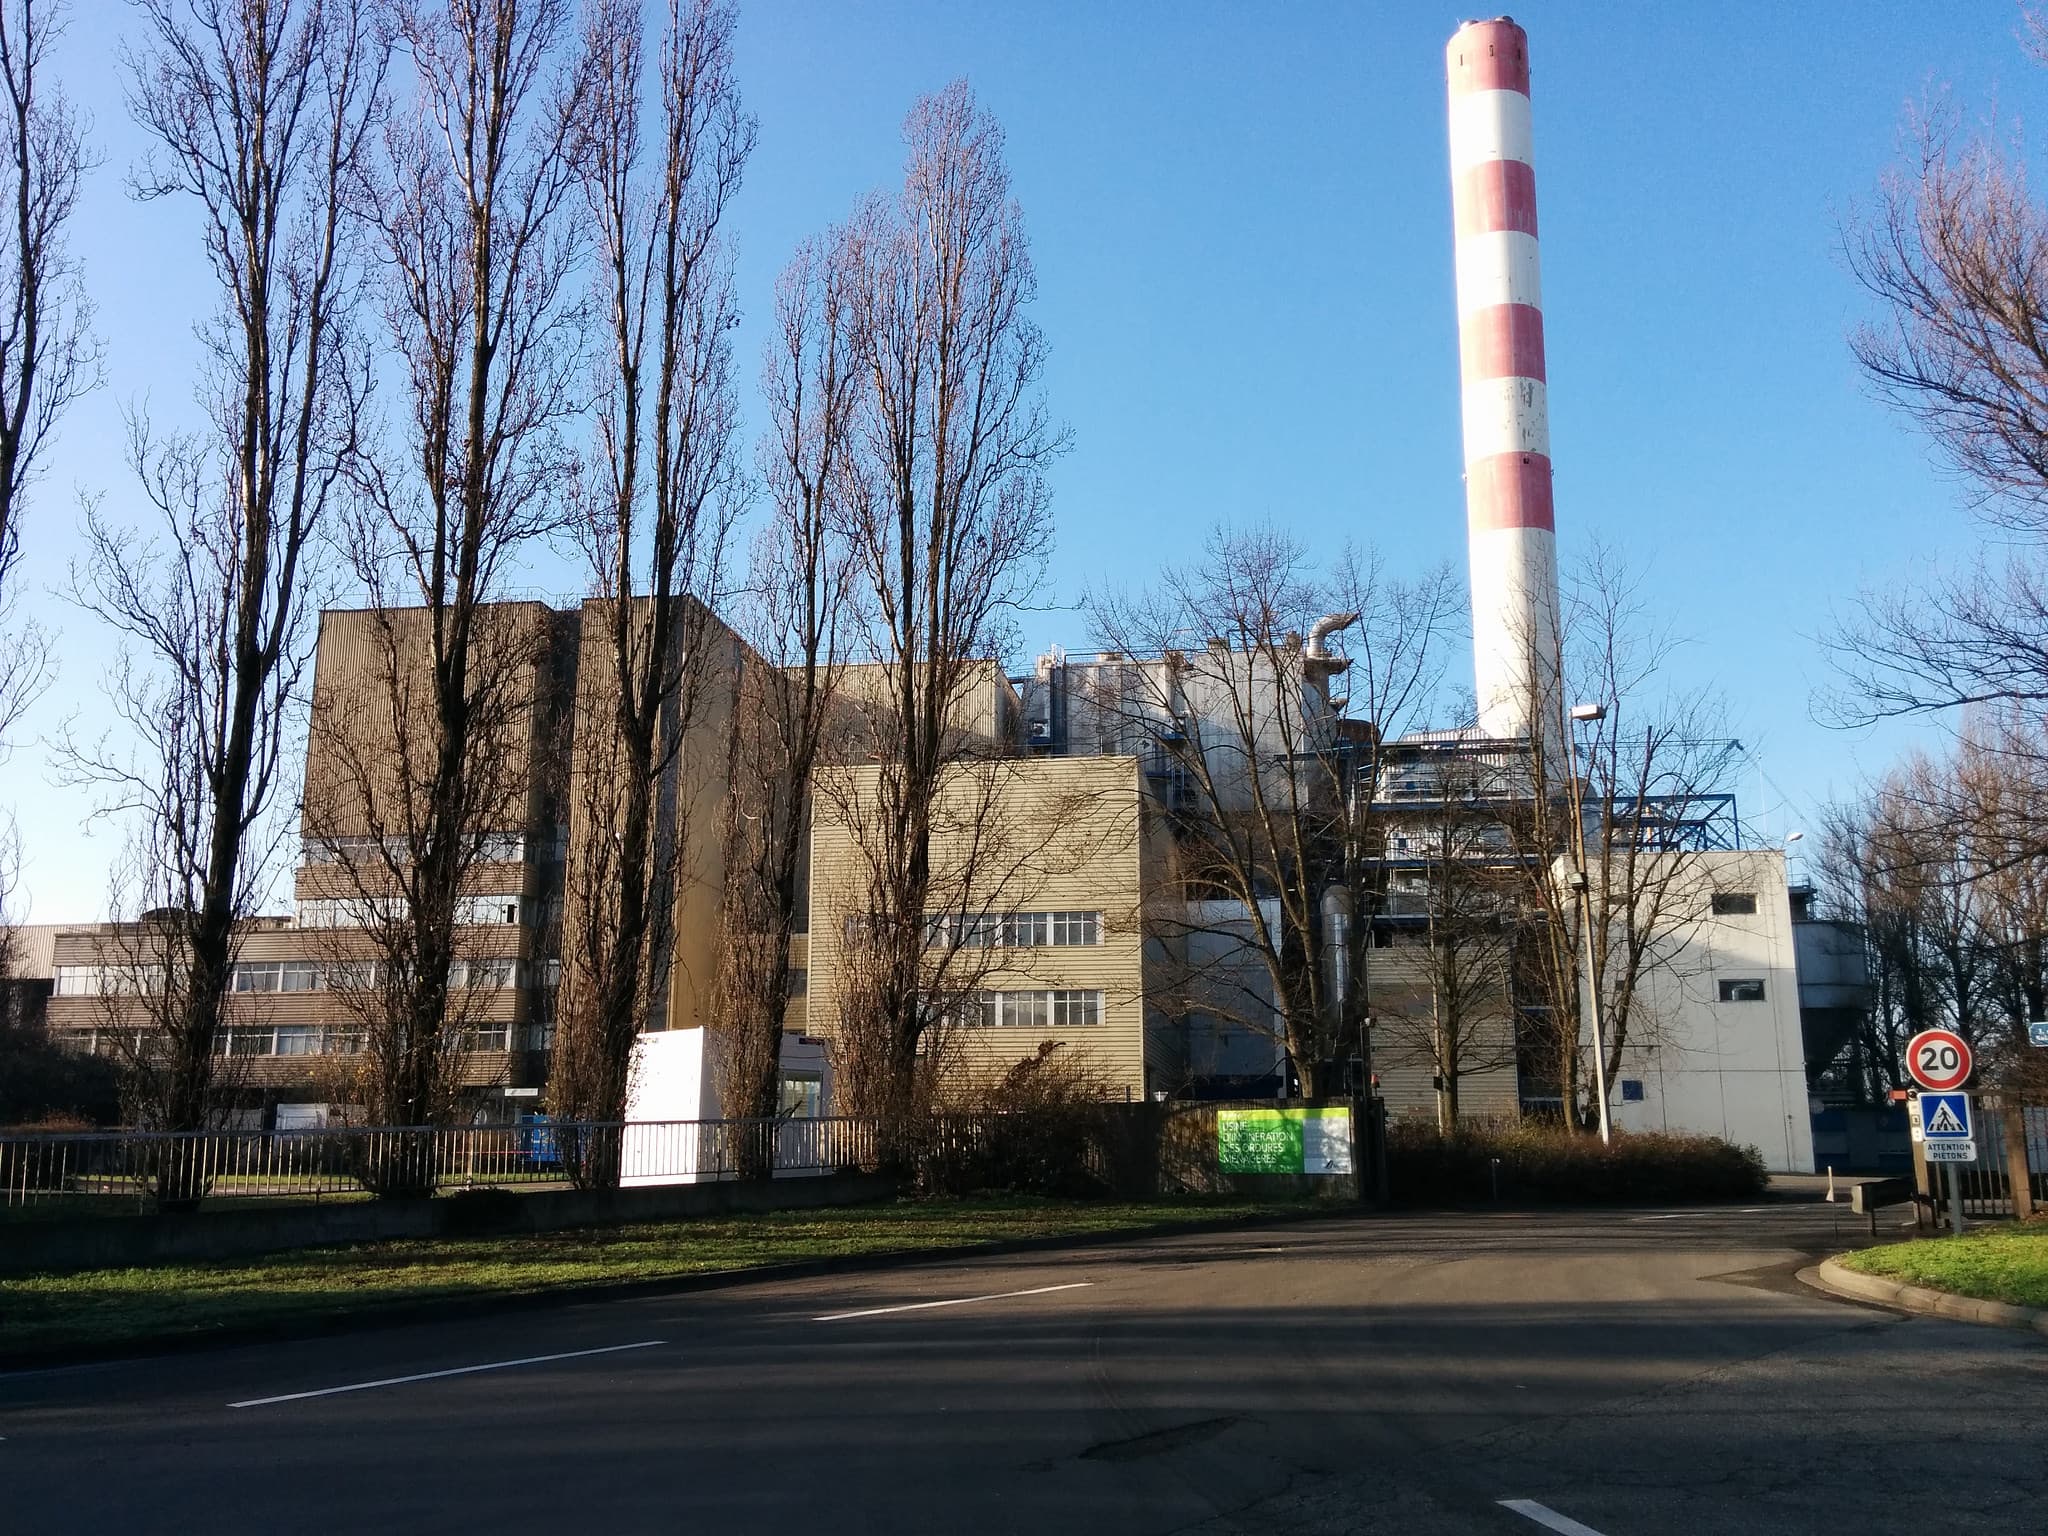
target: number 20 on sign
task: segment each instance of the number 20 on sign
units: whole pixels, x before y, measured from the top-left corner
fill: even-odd
[[[1906,1045],[1906,1063],[1909,1073],[1922,1088],[1934,1092],[1950,1091],[1961,1087],[1970,1077],[1973,1065],[1971,1049],[1958,1033],[1945,1029],[1929,1029],[1914,1035]]]

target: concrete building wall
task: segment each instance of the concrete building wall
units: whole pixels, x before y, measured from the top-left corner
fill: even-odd
[[[1708,1134],[1756,1147],[1774,1171],[1812,1172],[1814,1160],[1800,1023],[1793,928],[1782,853],[1772,849],[1689,854],[1686,878],[1694,920],[1675,962],[1656,971],[1644,989],[1645,1016],[1631,1030],[1637,1041],[1625,1047],[1612,1089],[1612,1119],[1621,1128]],[[1715,895],[1754,898],[1755,913],[1714,913]]]

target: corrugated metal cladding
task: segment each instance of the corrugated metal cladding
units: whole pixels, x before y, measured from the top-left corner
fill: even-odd
[[[1412,941],[1370,951],[1370,987],[1375,1021],[1372,1044],[1374,1069],[1379,1075],[1389,1114],[1432,1117],[1436,1114],[1435,1066],[1427,1043],[1435,1008],[1427,947],[1418,936]],[[1466,1119],[1515,1118],[1520,1110],[1513,1022],[1505,973],[1488,979],[1484,998],[1473,1007],[1465,1059],[1475,1069],[1461,1074],[1458,1086],[1460,1115]]]
[[[978,911],[1084,911],[1101,913],[1100,944],[987,951],[993,967],[979,981],[984,990],[1100,990],[1100,1024],[1069,1029],[961,1029],[953,1035],[953,1050],[968,1073],[992,1077],[1033,1053],[1042,1039],[1056,1039],[1134,1099],[1145,1094],[1145,947],[1140,922],[1147,886],[1140,813],[1141,785],[1138,760],[1127,755],[1077,758],[1007,759],[958,770],[943,794],[934,843],[937,889],[953,892],[950,904]],[[878,770],[865,767],[845,771],[840,788],[819,796],[811,843],[813,905],[808,943],[808,1032],[828,1038],[839,1028],[845,919],[868,909],[860,845],[836,805],[871,801]],[[965,880],[971,845],[986,872],[978,883]]]

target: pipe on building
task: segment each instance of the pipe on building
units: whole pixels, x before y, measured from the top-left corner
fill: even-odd
[[[1327,614],[1315,621],[1310,630],[1306,647],[1306,654],[1309,658],[1322,659],[1328,656],[1326,643],[1329,636],[1348,628],[1360,618],[1359,612]]]

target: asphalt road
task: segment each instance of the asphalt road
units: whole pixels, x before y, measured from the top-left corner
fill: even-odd
[[[1089,1533],[1314,1536],[1343,1532],[1748,1536],[1784,1532],[1982,1536],[2048,1530],[2048,1343],[2028,1335],[1893,1314],[1819,1298],[1791,1278],[1815,1254],[1854,1243],[1854,1220],[1829,1205],[1780,1205],[1743,1212],[1368,1217],[591,1304],[126,1363],[0,1376],[0,1532],[560,1532]]]

